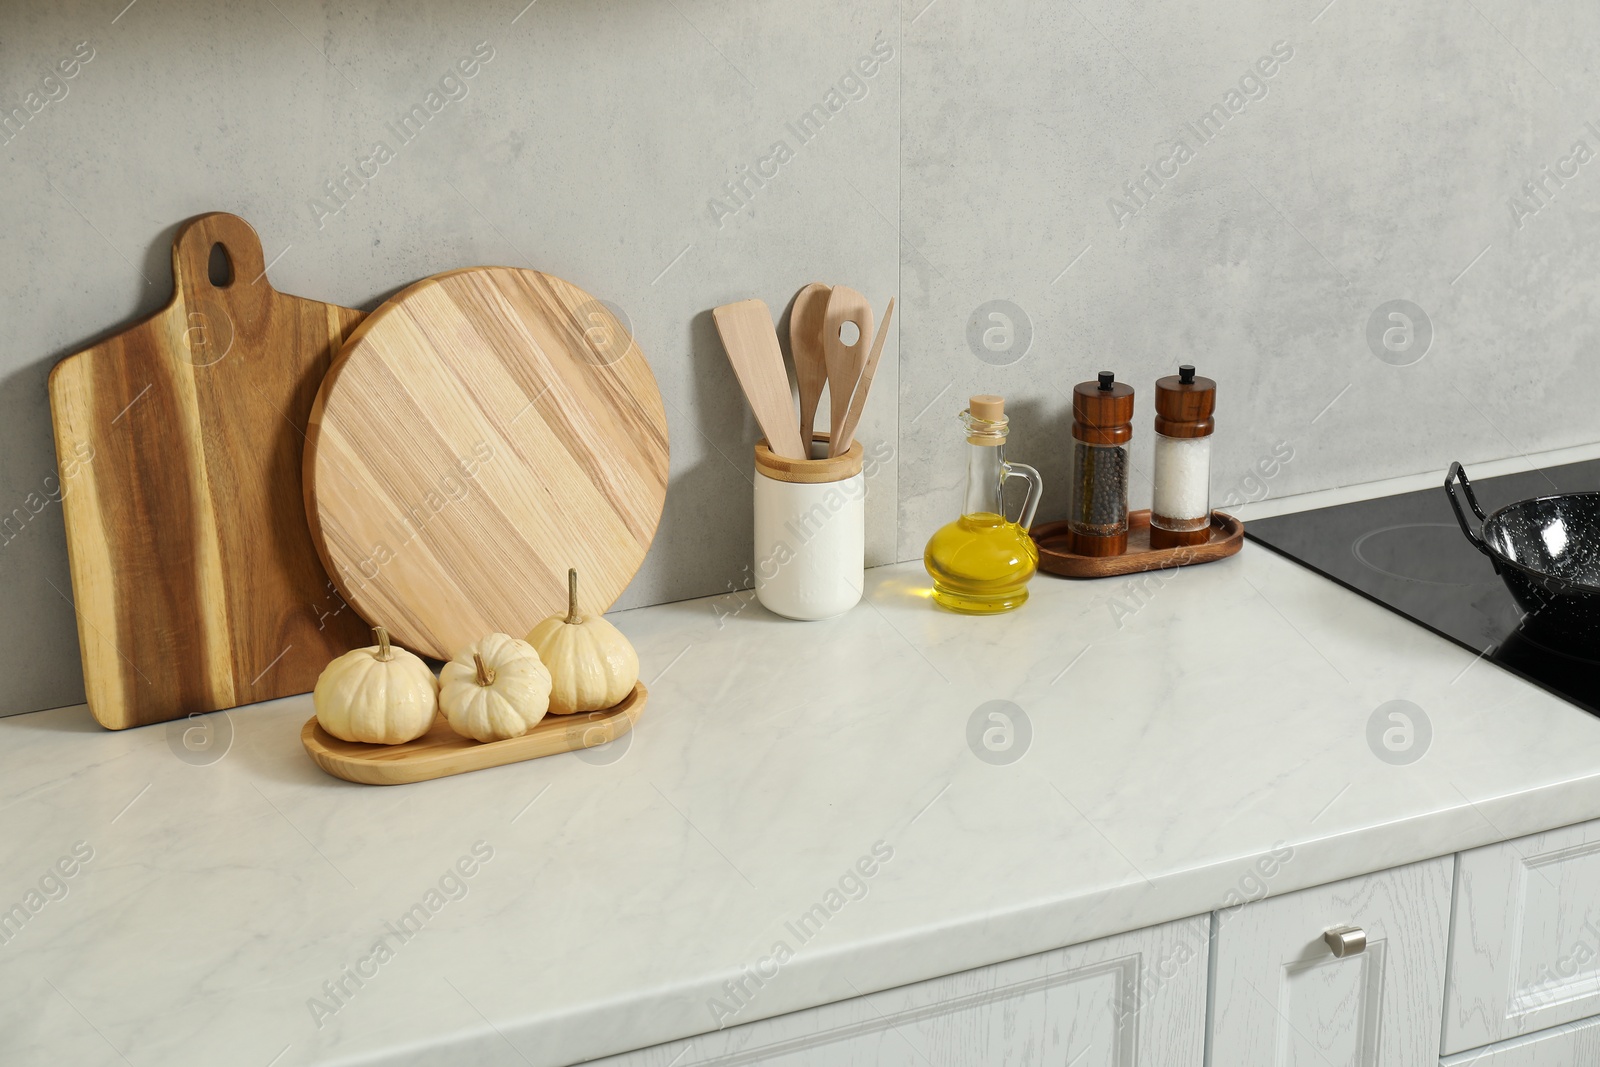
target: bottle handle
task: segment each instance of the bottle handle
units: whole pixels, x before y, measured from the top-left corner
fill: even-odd
[[[1036,469],[1028,465],[1005,462],[1002,466],[1002,483],[1013,478],[1020,478],[1027,482],[1028,490],[1017,523],[1025,530],[1031,528],[1042,493],[1042,477]]]

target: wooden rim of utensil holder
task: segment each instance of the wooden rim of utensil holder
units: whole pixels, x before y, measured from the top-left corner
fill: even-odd
[[[766,440],[762,439],[755,446],[755,459],[757,472],[776,481],[813,484],[843,481],[860,473],[863,466],[863,449],[859,439],[854,441],[843,455],[829,458],[800,460],[777,455],[770,450]],[[825,432],[814,432],[813,442],[827,442],[830,436]]]

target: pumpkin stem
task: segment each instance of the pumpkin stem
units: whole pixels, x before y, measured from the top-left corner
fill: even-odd
[[[493,683],[497,673],[485,664],[480,653],[474,653],[473,657],[476,667],[476,681],[479,686],[486,687]]]
[[[387,630],[383,627],[374,627],[373,631],[378,643],[378,651],[377,660],[387,662],[391,660],[392,656],[391,644]]]
[[[569,568],[569,613],[564,622],[569,625],[577,625],[581,620],[578,609],[577,592],[577,571],[573,568]]]

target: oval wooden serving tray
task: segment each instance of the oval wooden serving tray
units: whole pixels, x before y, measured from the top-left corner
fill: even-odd
[[[1212,512],[1209,542],[1201,545],[1154,549],[1149,545],[1150,510],[1130,511],[1127,549],[1122,555],[1098,557],[1083,556],[1070,551],[1068,523],[1064,520],[1034,525],[1030,532],[1039,550],[1039,569],[1062,577],[1091,578],[1121,575],[1210,562],[1236,554],[1242,548],[1244,525],[1237,518],[1219,511]]]
[[[396,746],[342,741],[325,732],[314,716],[302,728],[301,742],[312,759],[328,774],[356,783],[378,785],[408,784],[600,745],[625,735],[638,719],[649,695],[643,682],[638,682],[627,698],[608,710],[584,714],[548,715],[523,737],[481,743],[453,732],[442,712],[424,736]]]

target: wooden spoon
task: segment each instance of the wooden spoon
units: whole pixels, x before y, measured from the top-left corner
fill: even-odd
[[[714,308],[713,317],[733,369],[772,451],[779,456],[797,459],[809,459],[809,452],[802,447],[786,370],[776,332],[767,306],[761,299],[750,299]]]
[[[859,292],[844,286],[834,286],[829,295],[823,330],[823,341],[830,399],[830,455],[833,454],[831,442],[836,439],[843,427],[850,403],[865,363],[873,325],[873,313],[870,305]],[[840,339],[840,330],[845,322],[855,323],[859,335],[853,344],[847,345]]]
[[[823,389],[827,382],[827,370],[822,338],[831,288],[825,284],[814,282],[803,288],[795,297],[790,314],[790,339],[799,394],[800,416],[800,432],[802,444],[809,449],[813,436],[815,417]]]
[[[829,456],[843,455],[851,445],[880,359],[895,306],[895,299],[891,298],[856,387],[843,422],[837,435],[830,435]]]

